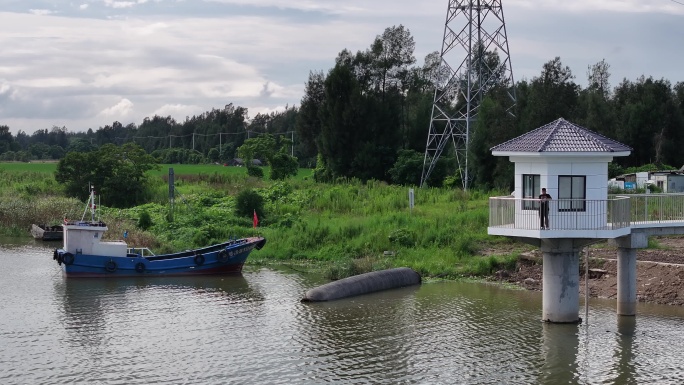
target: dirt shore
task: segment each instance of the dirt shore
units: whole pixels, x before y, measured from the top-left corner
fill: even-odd
[[[638,249],[637,254],[637,300],[643,302],[684,306],[684,237],[659,237],[655,239],[659,247],[650,249]],[[616,299],[617,289],[617,249],[603,245],[599,247],[588,247],[590,263],[589,288],[591,297]],[[542,290],[542,274],[541,253],[536,250],[525,253],[519,260],[515,271],[498,271],[493,279],[513,283],[530,290]],[[584,282],[584,255],[581,259],[580,296],[584,296],[585,287]]]

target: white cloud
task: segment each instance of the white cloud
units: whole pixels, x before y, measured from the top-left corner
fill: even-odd
[[[106,108],[99,113],[100,116],[112,118],[125,117],[131,113],[133,109],[133,104],[129,99],[123,98],[116,104],[110,107]]]
[[[194,105],[172,104],[166,104],[154,111],[150,114],[164,117],[168,116],[177,117],[182,117],[195,115],[200,114],[208,110],[204,107]]]
[[[111,7],[117,9],[126,8],[130,8],[137,4],[133,1],[123,1],[105,0],[104,2],[106,6]]]
[[[595,11],[607,11],[629,13],[661,13],[684,14],[684,7],[668,0],[574,0],[570,1],[564,0],[540,0],[536,1],[526,0],[512,0],[505,3],[504,8],[508,6],[518,6],[539,11],[549,10],[560,11],[580,12]]]
[[[83,5],[82,3],[79,7],[80,10],[86,10],[89,6],[89,4],[85,3]]]
[[[362,11],[365,8],[353,4],[363,3],[355,0],[342,2],[329,0],[293,0],[289,1],[271,0],[207,0],[207,2],[213,2],[226,4],[243,5],[264,8],[269,8],[292,9],[307,11],[317,11],[329,13],[338,14]]]
[[[30,9],[29,12],[34,15],[49,15],[54,13],[53,11],[45,9]]]
[[[139,20],[138,22],[127,24],[126,21],[122,28],[129,32],[136,33],[142,36],[152,35],[156,33],[162,32],[163,29],[169,28],[169,24],[164,22],[157,22],[146,24],[141,24]]]
[[[10,84],[0,79],[0,100],[7,99],[14,99],[16,91]]]

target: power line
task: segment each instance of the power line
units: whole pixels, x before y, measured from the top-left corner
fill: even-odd
[[[673,2],[684,6],[684,2],[682,2],[675,0],[669,0]]]

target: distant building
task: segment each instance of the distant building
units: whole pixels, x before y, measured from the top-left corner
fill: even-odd
[[[240,158],[235,158],[228,162],[228,165],[233,166],[240,166],[238,167],[244,166],[244,161]],[[258,159],[253,159],[252,161],[252,165],[257,166],[263,166],[263,162]]]
[[[662,192],[667,193],[680,193],[684,192],[684,172],[676,170],[670,171],[656,171],[650,173],[650,178],[653,182]]]

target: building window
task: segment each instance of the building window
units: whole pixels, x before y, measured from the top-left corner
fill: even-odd
[[[524,198],[523,203],[523,210],[539,210],[539,202],[530,199],[536,199],[540,193],[540,175],[526,174],[522,174],[523,181],[522,185],[523,187],[523,191],[522,198]]]
[[[586,211],[586,176],[559,176],[558,183],[558,211]]]

